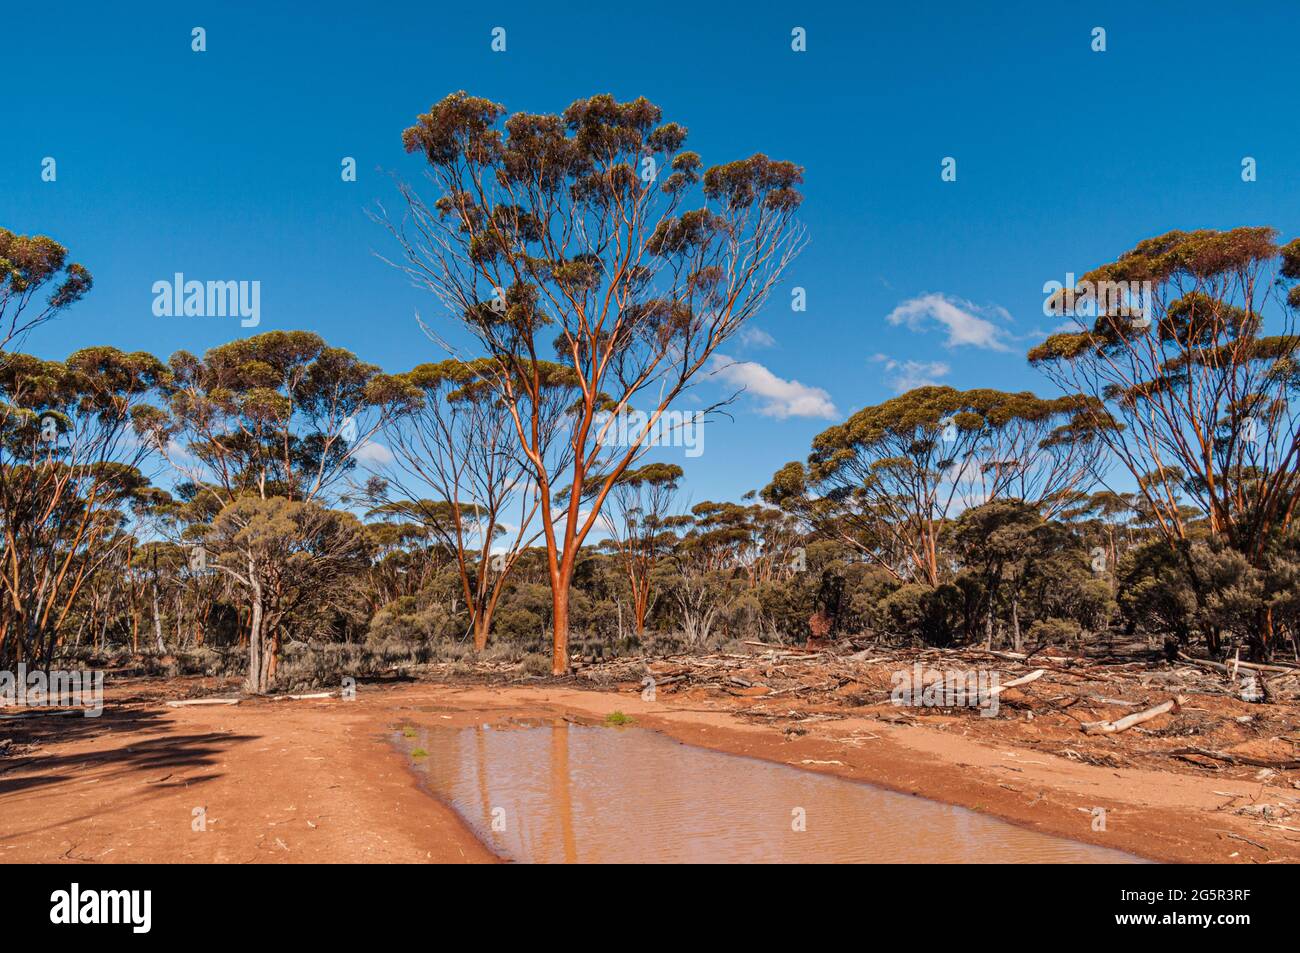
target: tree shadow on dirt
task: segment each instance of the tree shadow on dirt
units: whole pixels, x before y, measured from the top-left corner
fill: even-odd
[[[146,739],[124,739],[120,745],[75,753],[55,754],[37,750],[0,761],[0,798],[13,793],[70,781],[110,781],[135,773],[150,775],[139,780],[143,784],[169,786],[168,782],[192,785],[220,776],[218,772],[192,773],[194,769],[215,767],[219,757],[234,745],[256,739],[257,735],[209,732],[200,734],[169,735]],[[62,735],[59,740],[68,740],[69,735]]]
[[[139,780],[144,784],[173,786],[165,783],[194,785],[221,775],[213,772],[197,775],[189,773],[196,768],[215,767],[219,756],[232,746],[257,739],[258,735],[228,735],[224,732],[206,732],[199,735],[173,735],[141,741],[129,741],[113,748],[67,754],[44,754],[39,751],[11,759],[13,763],[0,762],[0,799],[9,794],[73,780],[89,781],[95,779],[106,781],[135,773],[152,775]],[[185,771],[183,780],[177,776]]]
[[[174,734],[174,724],[166,716],[168,711],[146,697],[126,695],[107,700],[103,712],[92,718],[77,710],[66,713],[52,710],[4,708],[0,712],[28,717],[0,719],[0,796],[75,779],[86,781],[93,776],[105,781],[135,772],[176,772],[215,765],[217,757],[231,746],[259,736],[217,732],[194,734]],[[79,745],[94,744],[89,750],[69,752],[62,745]],[[201,777],[189,776],[186,781],[191,784],[217,775],[208,774]]]

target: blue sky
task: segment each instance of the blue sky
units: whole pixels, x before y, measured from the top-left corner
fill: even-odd
[[[812,436],[854,409],[886,399],[909,380],[1051,392],[1023,358],[1035,335],[1053,324],[1042,315],[1043,284],[1112,259],[1141,239],[1170,229],[1269,224],[1293,238],[1300,230],[1300,134],[1293,105],[1300,4],[1090,3],[824,5],[727,2],[673,7],[515,3],[444,5],[382,1],[363,4],[322,2],[295,14],[259,3],[34,5],[0,43],[11,82],[0,162],[0,227],[58,238],[96,277],[93,293],[27,342],[29,350],[50,358],[100,342],[166,356],[181,347],[196,352],[246,334],[235,319],[154,317],[151,285],[180,271],[193,278],[260,280],[263,330],[306,328],[394,372],[444,355],[418,331],[414,311],[436,320],[436,303],[373,254],[395,250],[364,209],[398,199],[386,172],[414,180],[420,162],[401,151],[400,132],[435,101],[460,88],[519,110],[552,112],[593,93],[648,97],[691,132],[689,143],[710,164],[762,152],[804,165],[808,245],[749,339],[726,346],[753,387],[725,419],[708,427],[704,456],[686,462],[691,498],[730,498],[763,485],[779,465],[806,455]],[[792,314],[787,301],[794,284],[807,289],[808,311]],[[341,157],[357,158],[358,182],[340,181]],[[490,52],[491,29],[507,29],[507,52]],[[806,28],[808,52],[791,52],[790,31]],[[957,158],[957,182],[940,181],[943,157]],[[207,53],[189,49],[194,26],[207,29]],[[1242,157],[1257,159],[1258,181],[1241,181]],[[58,160],[57,182],[40,181],[45,156]],[[713,380],[700,386],[706,399],[735,389]],[[1107,52],[1089,48],[1096,26],[1106,28]]]

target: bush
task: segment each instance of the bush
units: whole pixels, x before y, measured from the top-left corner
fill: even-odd
[[[520,664],[521,673],[528,675],[543,676],[551,674],[552,666],[550,658],[538,653],[530,653],[525,655]]]
[[[1070,645],[1081,639],[1083,631],[1080,625],[1072,620],[1053,617],[1035,621],[1026,632],[1028,644],[1032,647],[1039,648],[1054,645]]]
[[[918,638],[924,644],[937,647],[950,647],[956,642],[963,599],[961,591],[955,586],[947,584],[934,588],[917,583],[908,583],[888,595],[883,602],[884,617],[889,630],[902,636]]]

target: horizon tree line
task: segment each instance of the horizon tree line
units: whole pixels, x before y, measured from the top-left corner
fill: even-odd
[[[103,346],[49,362],[18,350],[29,334],[83,297],[93,280],[54,240],[0,231],[0,529],[0,662],[48,663],[66,653],[128,639],[132,650],[237,642],[244,647],[249,690],[269,691],[287,646],[390,639],[405,629],[428,641],[468,639],[478,654],[499,634],[535,646],[548,639],[552,675],[569,670],[571,633],[629,646],[656,640],[705,648],[723,637],[818,638],[867,631],[944,646],[1006,642],[1016,650],[1083,641],[1115,629],[1167,639],[1174,652],[1201,638],[1215,656],[1238,643],[1259,660],[1298,638],[1300,546],[1294,521],[1300,470],[1296,313],[1300,308],[1300,239],[1281,245],[1273,228],[1172,232],[1143,242],[1082,280],[1149,284],[1148,313],[1102,307],[1031,349],[1027,358],[1062,392],[1058,397],[925,386],[860,411],[814,438],[807,461],[789,463],[740,504],[706,501],[680,512],[681,466],[644,460],[654,426],[717,350],[759,310],[800,249],[798,166],[760,156],[707,168],[653,103],[594,96],[556,115],[519,114],[459,92],[436,104],[403,134],[405,148],[424,157],[437,197],[400,185],[406,215],[385,222],[401,251],[395,266],[429,291],[475,351],[390,374],[307,331],[273,331],[164,361]],[[645,410],[647,429],[625,447],[604,439],[611,415]],[[359,467],[379,445],[392,457],[385,466]]]

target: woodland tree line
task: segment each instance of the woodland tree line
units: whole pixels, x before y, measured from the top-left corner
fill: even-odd
[[[817,436],[806,459],[786,464],[739,501],[692,501],[683,467],[607,439],[608,415],[643,410],[648,428],[706,372],[718,349],[760,309],[801,248],[799,167],[761,155],[707,168],[653,103],[596,96],[555,115],[528,115],[459,92],[443,99],[403,134],[406,150],[425,159],[432,196],[402,184],[401,214],[374,213],[395,239],[394,266],[435,297],[438,316],[423,328],[449,356],[390,374],[308,331],[275,331],[167,359],[93,346],[54,362],[23,352],[27,336],[91,292],[92,276],[54,239],[0,232],[0,666],[129,654],[190,660],[212,669],[236,659],[253,692],[283,681],[288,658],[392,659],[494,653],[558,675],[576,654],[719,647],[732,640],[811,641],[862,633],[938,646],[997,645],[1025,651],[1129,635],[1221,656],[1238,646],[1256,660],[1296,650],[1300,626],[1300,537],[1294,520],[1300,480],[1296,314],[1300,307],[1300,239],[1283,245],[1271,227],[1165,233],[1097,268],[1056,301],[1064,325],[1027,355],[1060,396],[926,386],[860,411]],[[1108,282],[1149,286],[1141,314],[1094,292]]]

